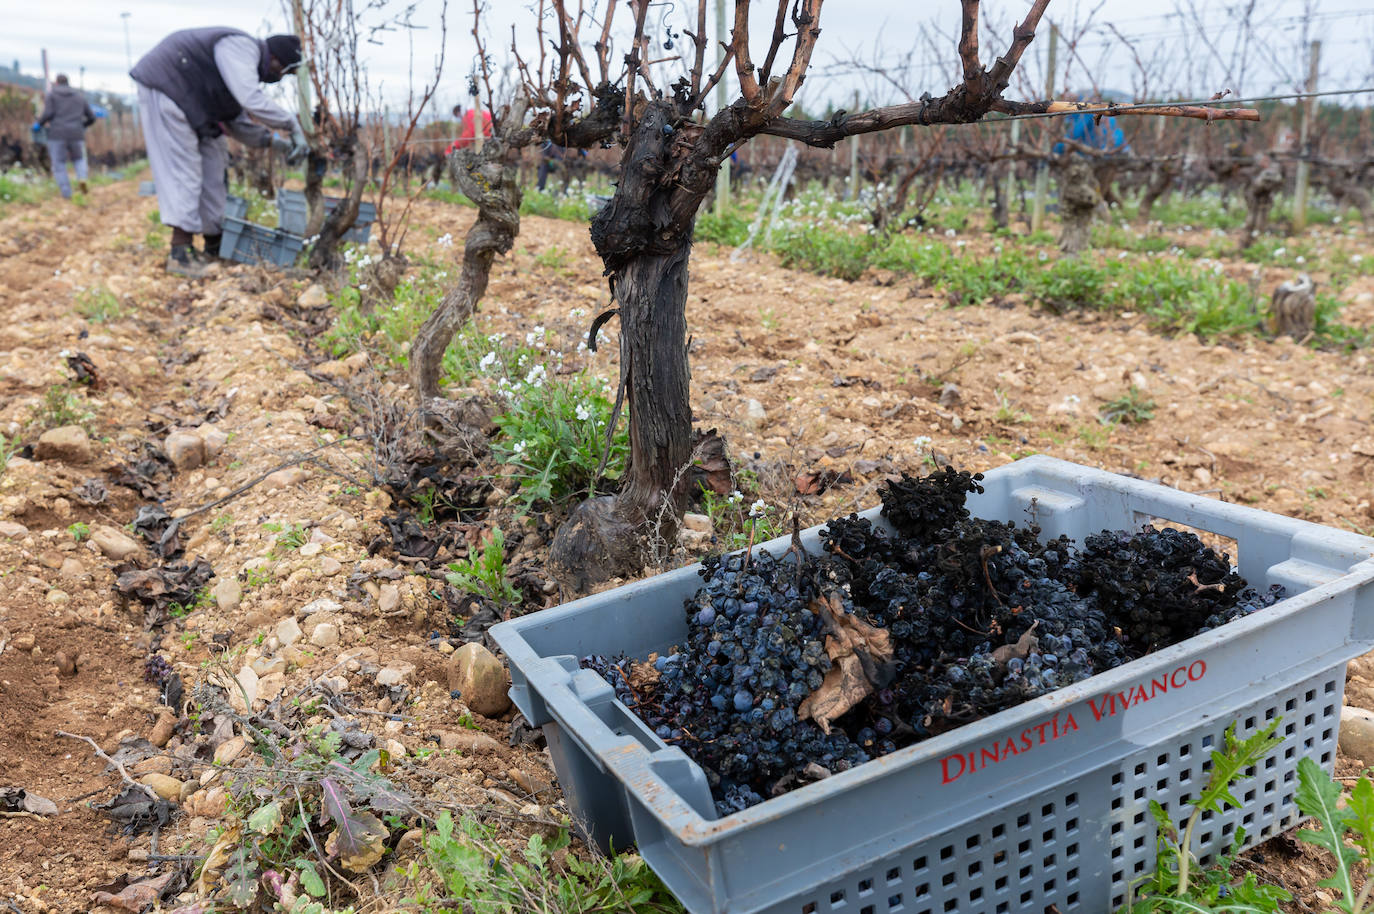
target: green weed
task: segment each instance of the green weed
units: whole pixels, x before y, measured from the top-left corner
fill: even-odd
[[[31,413],[29,424],[46,430],[65,426],[78,425],[89,430],[89,425],[95,418],[95,413],[88,408],[86,398],[66,385],[51,385],[45,392],[43,400]]]
[[[499,528],[492,528],[480,553],[471,553],[467,558],[449,564],[446,579],[450,584],[466,592],[475,594],[502,605],[516,605],[522,596],[506,576],[504,544],[504,535]]]
[[[1133,384],[1125,394],[1105,404],[1100,411],[1101,421],[1106,424],[1116,424],[1120,423],[1133,424],[1143,423],[1153,418],[1156,406],[1155,401]]]
[[[76,522],[68,526],[68,531],[74,542],[79,544],[89,538],[90,532],[89,525],[84,522]]]
[[[92,323],[104,323],[124,317],[124,311],[117,297],[105,286],[92,286],[82,290],[77,294],[75,306],[77,313]]]

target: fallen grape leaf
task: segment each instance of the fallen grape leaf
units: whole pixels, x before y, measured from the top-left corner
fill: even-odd
[[[97,904],[119,908],[137,914],[156,902],[176,874],[173,870],[159,876],[144,880],[130,883],[127,874],[111,885],[97,888],[92,895],[92,900]]]
[[[334,822],[336,827],[327,840],[326,853],[338,855],[343,866],[354,872],[362,872],[381,859],[385,851],[385,841],[389,834],[384,825],[371,813],[357,812],[352,809],[342,787],[331,778],[324,778],[321,782],[325,818]]]
[[[1035,620],[1026,632],[1022,634],[1014,644],[1000,646],[992,651],[992,657],[995,662],[1005,664],[1012,659],[1025,659],[1038,645],[1038,638],[1034,633],[1038,625],[1039,620]]]
[[[834,664],[826,674],[820,687],[801,702],[797,712],[798,719],[813,719],[824,733],[830,733],[830,723],[862,701],[876,689],[886,685],[894,675],[892,667],[893,651],[889,631],[864,622],[846,611],[839,595],[832,593],[828,597],[813,600],[809,608],[826,620],[831,630],[825,641],[826,652]]]
[[[221,871],[228,865],[233,850],[237,847],[242,831],[242,825],[235,823],[223,830],[203,861],[200,873],[194,886],[196,893],[203,897],[211,894],[218,882]]]

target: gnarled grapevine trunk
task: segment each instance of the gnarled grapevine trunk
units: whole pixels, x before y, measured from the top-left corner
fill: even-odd
[[[1241,230],[1240,246],[1243,250],[1251,246],[1255,240],[1267,229],[1274,200],[1283,183],[1282,173],[1276,165],[1270,164],[1258,171],[1246,184],[1244,194],[1247,210],[1247,219]]]
[[[450,161],[450,176],[455,185],[478,206],[478,216],[466,238],[463,262],[457,284],[448,290],[438,306],[421,327],[412,343],[411,356],[413,383],[422,405],[440,396],[439,383],[444,352],[455,334],[470,318],[486,290],[494,257],[509,252],[520,229],[519,212],[521,193],[513,165],[508,161],[509,147],[504,138],[496,136],[484,143],[480,150],[470,147],[457,152]]]
[[[360,206],[367,166],[367,159],[358,149],[355,137],[349,144],[343,157],[342,167],[350,179],[349,191],[347,195],[324,220],[319,230],[317,239],[311,250],[308,265],[314,271],[338,266],[337,249],[343,237],[355,224]]]
[[[1085,160],[1074,158],[1059,169],[1059,191],[1062,229],[1060,239],[1060,249],[1067,254],[1077,254],[1089,246],[1091,225],[1093,214],[1101,199],[1093,169]]]
[[[656,550],[674,541],[688,496],[687,469],[692,453],[686,326],[686,308],[692,223],[705,191],[685,207],[669,207],[674,186],[663,178],[669,171],[673,140],[668,105],[654,102],[640,119],[625,153],[622,175],[615,197],[593,220],[592,239],[608,270],[620,312],[621,372],[629,403],[631,459],[622,490],[617,495],[594,498],[578,506],[551,543],[550,564],[557,577],[577,592],[610,578],[638,573]]]

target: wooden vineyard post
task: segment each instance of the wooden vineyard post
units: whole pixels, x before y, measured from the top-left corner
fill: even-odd
[[[729,205],[731,161],[726,157],[717,172],[714,209],[717,217],[723,217]],[[716,32],[718,44],[717,67],[723,61],[729,38],[726,21],[725,0],[716,0]],[[716,113],[729,105],[725,78],[721,78],[716,87]]]
[[[1292,222],[1294,231],[1301,231],[1305,229],[1307,218],[1306,208],[1308,195],[1310,144],[1310,124],[1316,99],[1310,97],[1303,100],[1299,128],[1298,157],[1293,205]],[[1314,93],[1317,87],[1321,42],[1313,40],[1310,45],[1309,70],[1306,88],[1307,93]]]
[[[1048,189],[1048,163],[1042,159],[1037,165],[1031,219],[1031,233],[1040,232],[1043,227]],[[1051,23],[1048,48],[1045,98],[1053,101],[1058,37],[1058,27]],[[1042,149],[1042,156],[1048,156],[1051,147],[1048,131]]]
[[[1004,180],[1004,193],[1003,197],[1010,222],[1011,201],[1014,195],[1016,179],[1016,161],[1014,157],[1008,157],[1006,173]],[[1021,121],[1015,119],[1011,124],[1010,143],[1013,153],[1019,143]]]

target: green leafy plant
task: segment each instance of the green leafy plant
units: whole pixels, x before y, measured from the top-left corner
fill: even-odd
[[[725,497],[703,487],[699,496],[703,512],[711,519],[717,548],[723,551],[733,551],[776,538],[785,533],[777,511],[757,497],[751,502],[744,492],[737,490]],[[757,493],[757,482],[753,477],[742,473],[736,482],[753,493]]]
[[[1133,383],[1125,394],[1105,404],[1100,411],[1101,421],[1105,424],[1115,424],[1119,423],[1134,424],[1142,423],[1153,418],[1156,403]]]
[[[1015,407],[1011,403],[1008,395],[1003,391],[999,389],[994,392],[998,403],[998,408],[994,415],[995,421],[1005,424],[1020,424],[1032,421],[1032,416],[1028,413]]]
[[[1300,811],[1318,821],[1319,829],[1302,829],[1296,835],[1301,841],[1326,849],[1335,858],[1336,872],[1318,885],[1338,891],[1337,908],[1347,914],[1366,914],[1374,909],[1374,879],[1369,878],[1370,866],[1374,861],[1374,785],[1367,775],[1360,777],[1347,794],[1343,795],[1340,786],[1311,758],[1302,758],[1298,764],[1299,785],[1295,798]],[[1357,866],[1364,883],[1358,889]]]
[[[248,569],[244,577],[244,589],[249,590],[266,585],[275,579],[275,572],[271,567],[260,566]]]
[[[520,601],[521,594],[506,577],[504,543],[504,535],[499,528],[492,528],[480,553],[470,554],[467,558],[449,564],[446,579],[453,586],[500,604],[516,604]]]
[[[308,535],[304,526],[299,524],[291,523],[268,522],[263,524],[263,529],[276,534],[272,551],[273,557],[278,557],[286,552],[298,549],[307,542]]]
[[[124,311],[117,297],[105,286],[93,286],[81,290],[76,296],[75,307],[77,312],[87,320],[93,323],[103,323],[123,317]]]
[[[210,525],[210,533],[217,534],[228,528],[233,522],[233,518],[232,514],[226,512],[215,517]]]
[[[534,257],[534,263],[539,266],[553,271],[560,274],[568,274],[568,253],[557,245],[552,245]]]
[[[528,513],[536,502],[561,503],[602,489],[607,482],[612,484],[622,476],[629,452],[628,431],[620,424],[611,433],[608,448],[607,433],[614,407],[606,395],[600,378],[586,371],[564,380],[532,366],[520,388],[507,402],[507,409],[493,420],[503,433],[492,445],[495,458],[513,468],[523,512]]]
[[[1254,775],[1254,766],[1283,743],[1283,738],[1274,736],[1281,720],[1277,718],[1242,741],[1235,738],[1235,723],[1225,730],[1224,749],[1212,751],[1210,777],[1196,800],[1180,834],[1163,805],[1151,799],[1149,809],[1157,825],[1157,867],[1133,884],[1125,912],[1260,912],[1270,914],[1278,910],[1278,904],[1291,898],[1283,888],[1260,885],[1252,872],[1237,881],[1230,876],[1229,866],[1244,840],[1244,829],[1238,829],[1230,850],[1208,867],[1199,867],[1191,846],[1194,832],[1204,812],[1219,814],[1226,808],[1242,805],[1230,790],[1235,782]]]
[[[80,543],[89,538],[90,532],[89,525],[84,522],[75,522],[67,528],[74,542]]]
[[[67,385],[57,384],[49,387],[45,392],[43,400],[33,411],[30,418],[30,424],[47,429],[73,425],[88,427],[95,417],[95,413],[88,408],[86,399]]]
[[[435,831],[424,840],[426,861],[449,897],[463,899],[464,907],[475,911],[518,912],[525,914],[678,914],[684,910],[639,857],[628,855],[584,860],[570,853],[563,856],[562,867],[553,866],[554,856],[571,844],[566,829],[559,829],[551,839],[535,833],[517,853],[510,852],[499,842],[496,831],[468,815],[457,821],[447,809],[436,820]]]
[[[10,459],[18,452],[20,445],[19,437],[17,434],[12,438],[7,438],[5,434],[0,433],[0,477],[2,477],[9,464]]]

